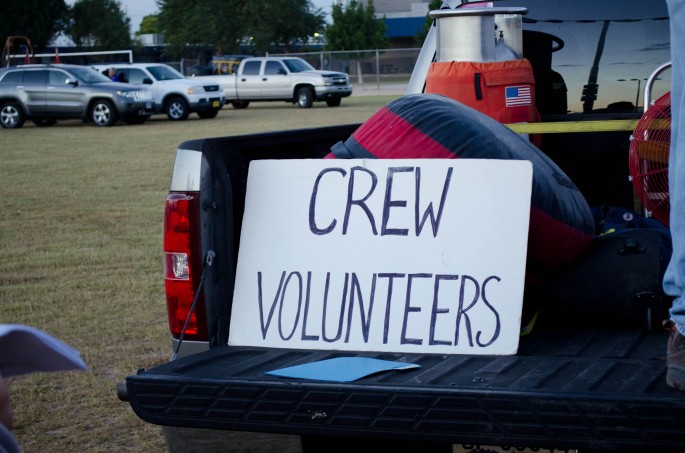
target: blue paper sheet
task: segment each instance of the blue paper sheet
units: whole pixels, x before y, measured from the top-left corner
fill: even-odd
[[[417,364],[360,357],[339,357],[275,370],[266,372],[266,374],[282,377],[306,379],[323,381],[344,382],[350,382],[380,372],[395,370],[403,370],[421,368]]]

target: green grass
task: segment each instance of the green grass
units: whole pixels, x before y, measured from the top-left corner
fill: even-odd
[[[115,385],[140,367],[150,367],[168,360],[171,354],[164,301],[161,250],[163,205],[177,145],[187,139],[362,122],[396,96],[354,96],[344,99],[340,108],[329,108],[319,102],[310,110],[283,103],[255,103],[243,111],[227,107],[213,120],[201,120],[194,114],[185,122],[172,122],[158,115],[143,125],[100,128],[77,121],[63,121],[50,128],[36,128],[29,122],[20,130],[0,130],[0,194],[3,205],[0,221],[0,322],[30,325],[48,332],[80,351],[89,368],[88,372],[41,373],[7,379],[15,415],[14,432],[25,452],[86,451],[90,452],[165,451],[160,428],[138,420],[128,405],[116,399]]]

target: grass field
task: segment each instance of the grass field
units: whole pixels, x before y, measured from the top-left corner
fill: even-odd
[[[0,217],[0,322],[30,325],[48,332],[80,351],[90,370],[86,372],[41,373],[7,379],[15,414],[14,432],[25,452],[62,452],[165,451],[159,427],[145,424],[134,415],[129,406],[116,398],[115,385],[131,373],[169,360],[170,350],[163,291],[161,241],[163,208],[176,146],[187,139],[362,122],[396,96],[387,96],[354,96],[344,99],[340,108],[329,108],[319,102],[311,109],[301,109],[286,103],[253,104],[246,110],[223,109],[214,120],[201,120],[194,114],[186,122],[172,122],[158,115],[143,125],[100,128],[77,121],[65,121],[48,128],[38,128],[29,122],[20,130],[0,130],[0,195],[5,206]]]

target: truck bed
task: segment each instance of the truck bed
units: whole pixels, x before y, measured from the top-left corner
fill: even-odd
[[[542,448],[645,449],[660,451],[685,448],[685,395],[665,385],[666,333],[636,329],[613,331],[543,331],[522,339],[517,356],[468,356],[351,353],[239,347],[216,347],[207,353],[180,359],[128,377],[126,384],[131,406],[142,420],[163,425],[310,435],[325,435],[399,439],[489,445],[525,446]],[[421,364],[421,369],[380,373],[348,384],[280,378],[264,374],[266,371],[341,356],[362,356]]]
[[[145,421],[161,425],[321,436],[406,441],[567,449],[658,451],[685,451],[685,395],[665,385],[667,332],[615,326],[610,318],[595,328],[565,325],[563,317],[541,316],[531,334],[522,338],[516,356],[431,355],[313,351],[226,346],[248,164],[251,160],[269,158],[322,158],[335,142],[346,139],[359,125],[333,127],[189,141],[179,147],[202,152],[208,168],[202,187],[210,188],[206,223],[211,224],[205,246],[217,252],[213,274],[205,283],[211,350],[142,371],[126,379],[127,398],[137,415]],[[591,206],[600,203],[619,205],[632,202],[632,189],[625,176],[628,132],[618,132],[589,137],[584,134],[558,134],[549,138],[547,151],[579,185]],[[346,384],[266,376],[265,371],[342,356],[359,356],[417,363],[421,369],[381,373]],[[592,178],[588,177],[587,155],[593,155]]]

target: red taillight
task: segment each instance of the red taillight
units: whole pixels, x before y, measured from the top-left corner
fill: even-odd
[[[167,198],[165,207],[164,230],[164,267],[166,295],[169,326],[172,337],[179,338],[186,323],[202,273],[202,260],[200,243],[199,212],[199,195],[191,193],[172,193]],[[200,296],[191,316],[186,329],[184,338],[188,340],[207,341],[208,337],[204,299]]]

